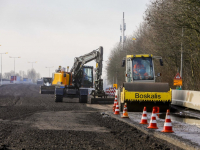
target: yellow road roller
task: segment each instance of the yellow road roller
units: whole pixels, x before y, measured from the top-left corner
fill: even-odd
[[[125,77],[125,81],[122,86],[118,88],[118,99],[120,106],[121,112],[125,103],[127,103],[127,107],[128,111],[135,112],[142,112],[145,105],[147,109],[147,111],[151,112],[153,107],[159,107],[160,112],[166,112],[166,110],[170,108],[171,102],[172,93],[168,83],[156,82],[155,83],[156,78],[160,76],[161,74],[162,73],[155,74],[154,65],[154,60],[157,59],[160,61],[160,65],[163,66],[162,56],[154,56],[151,54],[139,54],[135,55],[127,55],[122,61],[122,67],[126,67]]]

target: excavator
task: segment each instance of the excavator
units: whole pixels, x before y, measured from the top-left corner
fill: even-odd
[[[119,103],[121,111],[122,111],[124,104],[127,103],[127,107],[128,111],[137,112],[142,112],[145,105],[147,109],[147,111],[152,111],[152,107],[159,107],[160,112],[164,112],[168,109],[169,109],[171,105],[172,93],[168,83],[156,82],[155,83],[156,78],[160,76],[161,74],[162,73],[155,74],[154,63],[155,58],[160,60],[160,65],[163,66],[162,56],[154,56],[151,54],[139,54],[135,55],[127,55],[122,61],[122,67],[126,67],[125,76],[125,81],[121,87],[118,90]],[[139,65],[140,67],[138,68],[135,66]]]
[[[96,74],[95,86],[95,90],[92,90],[92,94],[95,98],[96,96],[101,97],[105,97],[106,95],[103,89],[103,79],[101,79],[102,71],[103,52],[103,48],[101,45],[99,48],[89,53],[79,57],[75,57],[73,66],[72,67],[70,71],[71,72],[66,72],[65,69],[60,66],[59,67],[55,72],[53,75],[52,81],[52,85],[49,87],[45,86],[41,86],[41,91],[40,93],[50,94],[54,93],[55,97],[55,102],[61,102],[63,101],[63,97],[78,98],[80,103],[86,103],[88,98],[88,88],[92,88],[93,86],[93,66],[85,66],[85,64],[93,60],[96,60],[96,66],[95,70]]]

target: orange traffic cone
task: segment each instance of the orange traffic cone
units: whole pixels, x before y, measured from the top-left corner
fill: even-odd
[[[119,108],[118,101],[115,109],[115,113],[113,114],[117,115],[120,115],[119,110]]]
[[[160,110],[158,106],[156,106],[152,108],[155,109],[156,117],[157,120],[159,117],[159,112]]]
[[[115,110],[117,102],[117,95],[115,95],[115,98],[113,106],[113,112],[115,112]]]
[[[163,130],[160,132],[166,132],[170,133],[174,132],[172,129],[171,119],[170,116],[170,112],[168,108],[167,111],[165,121]]]
[[[153,110],[150,122],[148,127],[146,128],[154,129],[158,129],[156,119],[155,109],[153,109]]]
[[[157,109],[157,118],[159,118],[160,109],[161,108],[157,107],[158,111]]]
[[[147,119],[147,114],[146,107],[144,107],[142,116],[140,124],[148,124]]]
[[[127,111],[127,104],[125,103],[123,111],[123,116],[122,114],[121,118],[129,118]]]

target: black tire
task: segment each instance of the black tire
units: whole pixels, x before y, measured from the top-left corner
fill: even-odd
[[[55,102],[63,102],[63,96],[61,95],[55,95]]]
[[[119,107],[120,111],[123,111],[124,103],[121,103],[121,90],[122,89],[118,88],[118,94],[117,95]]]
[[[122,111],[123,113],[124,103],[121,103],[120,106],[120,111]]]
[[[87,95],[80,95],[79,99],[79,103],[87,103]]]

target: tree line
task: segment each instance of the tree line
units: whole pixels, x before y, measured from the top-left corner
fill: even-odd
[[[19,73],[13,71],[7,72],[6,71],[3,75],[3,78],[6,79],[10,80],[11,78],[11,76],[15,75],[16,76],[20,76],[21,80],[23,80],[23,78],[27,78],[32,80],[33,83],[36,83],[38,79],[42,78],[41,77],[39,72],[38,74],[34,68],[33,69],[29,69],[27,72],[23,71],[19,71]]]
[[[159,82],[168,82],[171,88],[175,88],[173,85],[173,79],[177,72],[180,72],[181,60],[181,50],[182,52],[183,60],[182,64],[183,64],[182,74],[183,82],[183,89],[194,90],[200,90],[200,84],[199,86],[200,76],[200,52],[199,54],[200,46],[200,1],[196,0],[152,0],[148,6],[143,17],[143,21],[137,29],[133,34],[128,36],[126,41],[124,44],[124,48],[122,51],[122,45],[118,42],[112,49],[108,59],[106,68],[107,74],[107,79],[111,84],[117,82],[120,86],[125,80],[125,68],[121,66],[121,61],[125,56],[127,51],[127,55],[140,54],[152,54],[155,56],[160,56],[163,58],[164,66],[162,67],[159,66],[159,61],[155,63],[155,68],[156,72],[161,72],[162,76],[156,79]],[[136,41],[131,39],[136,38]]]

